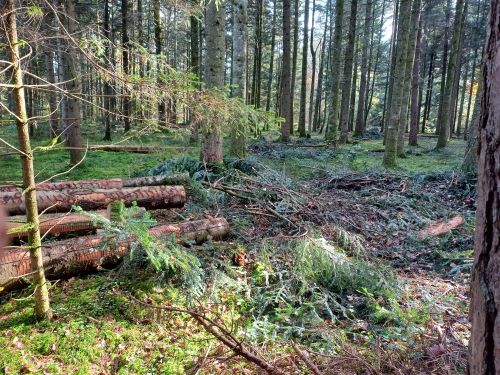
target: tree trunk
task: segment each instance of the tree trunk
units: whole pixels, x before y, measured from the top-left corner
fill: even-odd
[[[314,47],[314,34],[315,18],[316,4],[316,0],[313,0],[312,11],[312,20],[309,45],[311,56],[312,63],[311,82],[309,97],[309,103],[307,120],[308,128],[308,133],[311,134],[313,129],[312,129],[314,101],[315,82],[316,76],[316,60],[317,48],[319,48],[319,43],[316,49]]]
[[[500,2],[496,0],[491,0],[490,18],[488,24],[488,35],[485,48],[484,61],[482,76],[483,88],[479,126],[479,147],[478,151],[479,159],[478,168],[475,252],[474,264],[471,276],[471,301],[470,308],[471,328],[469,368],[469,374],[478,375],[497,374],[500,369],[500,260],[498,253],[500,242],[500,176],[498,172],[500,167],[500,69],[500,51],[498,47],[500,42]]]
[[[290,134],[294,135],[294,106],[295,98],[296,76],[297,69],[298,51],[299,23],[299,0],[294,0],[294,16],[293,49],[292,65],[291,80],[291,89],[290,96],[291,94],[290,104],[291,108],[290,113],[291,120],[290,121]]]
[[[386,115],[390,113],[390,106],[392,102],[392,95],[394,80],[394,73],[396,65],[396,43],[398,35],[398,22],[400,14],[399,1],[395,0],[395,8],[394,12],[391,39],[391,44],[390,51],[391,61],[389,69],[387,73],[385,90],[384,95],[384,106],[381,125],[381,131],[384,130],[384,146],[387,137],[387,133],[385,130],[388,116]]]
[[[405,73],[409,31],[410,27],[410,18],[411,0],[400,0],[397,38],[396,55],[396,62],[394,72],[394,78],[393,89],[391,99],[389,117],[385,131],[386,135],[386,142],[383,163],[385,167],[394,167],[396,164],[397,148],[398,130],[400,126],[401,118],[402,99]]]
[[[468,79],[469,70],[467,66],[466,69],[463,80],[460,98],[460,102],[458,111],[458,115],[456,131],[457,136],[460,137],[462,133],[463,112],[464,108],[466,92],[466,90]]]
[[[292,110],[291,99],[292,96],[291,89],[292,82],[291,75],[291,11],[290,0],[283,0],[282,24],[283,30],[283,46],[282,63],[281,84],[280,115],[284,120],[281,124],[281,142],[288,142],[290,138],[292,117],[291,114]]]
[[[339,121],[340,73],[340,68],[342,60],[341,52],[343,35],[342,36],[344,9],[344,0],[337,0],[335,10],[335,26],[332,50],[333,50],[332,63],[330,71],[332,75],[330,89],[328,92],[328,103],[330,106],[328,113],[327,125],[327,129],[325,132],[325,140],[331,143],[335,144],[337,140]]]
[[[28,232],[28,245],[30,257],[26,272],[32,274],[35,287],[34,291],[35,303],[35,314],[38,319],[48,319],[52,317],[43,263],[38,213],[37,202],[37,196],[33,163],[33,156],[30,142],[27,116],[25,102],[25,95],[23,83],[23,75],[20,58],[19,43],[17,32],[16,15],[16,8],[14,0],[6,0],[4,6],[5,14],[5,34],[9,41],[6,46],[12,66],[12,83],[14,87],[12,91],[15,112],[17,117],[16,124],[20,151],[23,153],[21,157],[23,173],[23,187],[26,210],[27,221],[30,225]],[[25,248],[22,253],[25,254]]]
[[[157,82],[160,87],[163,83],[162,76],[163,72],[162,53],[161,23],[160,12],[160,0],[154,0],[153,5],[154,34],[155,46],[156,61],[157,77]],[[158,104],[158,114],[159,124],[165,126],[167,121],[166,106],[165,99],[160,96]]]
[[[271,53],[269,65],[269,75],[267,83],[266,96],[266,111],[269,112],[271,107],[272,87],[273,78],[274,70],[275,44],[276,38],[276,21],[277,15],[276,4],[276,0],[273,0],[273,9],[271,39]]]
[[[204,80],[205,84],[208,89],[222,89],[224,86],[224,77],[225,51],[226,49],[224,27],[225,11],[224,6],[213,1],[208,1],[206,5],[205,31],[206,49],[206,56]],[[222,136],[222,125],[214,121],[203,125],[204,134],[201,152],[201,160],[207,163],[221,163],[223,159]]]
[[[406,157],[404,149],[404,141],[408,126],[408,111],[410,103],[411,83],[414,61],[420,16],[421,0],[413,0],[410,28],[407,44],[407,49],[405,70],[404,79],[404,86],[401,101],[402,105],[401,107],[400,122],[398,132],[398,138],[397,153],[399,157]]]
[[[459,57],[460,51],[459,49],[461,36],[463,31],[463,19],[462,15],[466,6],[466,0],[457,0],[456,7],[450,56],[447,68],[445,87],[441,104],[440,116],[438,118],[439,134],[436,149],[441,149],[447,146],[450,136],[450,122],[451,104],[456,72],[456,67],[459,62]]]
[[[129,52],[128,21],[128,0],[121,0],[122,32],[122,67],[124,76],[127,81],[130,74]],[[123,91],[123,111],[124,131],[127,132],[130,130],[130,110],[131,106],[130,99],[130,95],[126,86],[124,86]]]
[[[300,98],[299,119],[299,123],[298,128],[300,137],[306,137],[306,118],[307,84],[308,60],[308,45],[309,39],[308,35],[309,19],[309,0],[305,0],[304,17],[303,44],[302,56],[301,77],[301,94]]]
[[[79,99],[74,96],[81,94],[81,87],[79,63],[77,61],[77,52],[75,48],[68,44],[63,49],[60,57],[63,76],[63,81],[66,82],[65,87],[66,91],[73,95],[65,97],[63,104],[64,108],[63,113],[64,130],[66,135],[66,143],[69,149],[70,159],[70,164],[74,165],[81,161],[83,156],[81,134],[81,116]],[[65,19],[65,27],[70,36],[76,32],[75,18],[76,20],[75,5],[75,0],[69,0],[64,3]]]
[[[110,98],[112,94],[112,89],[109,80],[105,78],[104,81],[104,86],[103,90],[104,94],[104,111],[105,131],[104,140],[111,141],[111,117]],[[112,60],[110,44],[112,43],[111,38],[110,19],[110,15],[109,4],[110,0],[104,0],[104,20],[103,29],[105,40],[106,45],[105,50],[105,57],[107,60],[106,68],[110,69]]]
[[[354,132],[354,136],[361,137],[366,130],[365,115],[365,102],[367,87],[368,46],[370,38],[370,28],[372,12],[372,0],[367,0],[365,7],[365,15],[363,37],[363,41],[361,61],[361,70],[360,85],[358,101],[358,105],[356,119],[356,123]]]
[[[426,127],[426,123],[429,117],[430,113],[430,107],[432,99],[433,79],[433,73],[434,65],[433,67],[435,55],[434,51],[431,51],[430,56],[430,60],[427,81],[426,90],[426,94],[424,104],[424,111],[423,115],[421,133],[424,134]]]
[[[417,137],[419,128],[420,116],[420,100],[421,96],[420,77],[421,53],[422,25],[422,20],[420,17],[415,48],[414,59],[412,74],[411,102],[410,123],[409,146],[417,146]]]
[[[246,43],[247,33],[247,0],[233,0],[233,30],[232,35],[233,39],[232,58],[232,82],[233,88],[232,95],[241,99],[245,104],[246,96],[246,63],[247,47]],[[246,127],[243,121],[237,119],[231,130],[231,136],[230,153],[235,156],[241,158],[245,157],[246,153]]]
[[[323,98],[323,82],[325,59],[326,41],[327,37],[328,21],[331,20],[329,9],[330,9],[331,0],[328,0],[327,4],[327,8],[325,16],[325,22],[322,41],[320,59],[320,63],[318,75],[318,81],[316,91],[316,96],[314,106],[315,106],[314,111],[313,127],[313,131],[317,131],[320,127],[321,119],[321,105]]]
[[[357,0],[351,0],[349,27],[344,61],[343,81],[340,114],[340,129],[341,131],[339,141],[341,143],[348,143],[348,136],[349,106],[352,82],[353,60],[354,56],[357,9]]]

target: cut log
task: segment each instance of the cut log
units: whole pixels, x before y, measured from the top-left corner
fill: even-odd
[[[42,236],[48,233],[52,235],[57,235],[65,233],[72,233],[89,231],[98,228],[92,221],[92,219],[85,215],[76,213],[69,214],[46,214],[40,217],[40,231]],[[7,239],[12,240],[26,238],[28,235],[25,216],[12,216],[7,218]],[[92,214],[104,217],[110,219],[109,208],[107,210],[92,211]],[[134,216],[136,217],[144,214],[145,210],[142,208],[136,211]]]
[[[121,179],[117,178],[113,179],[98,179],[75,181],[45,182],[37,185],[37,191],[56,191],[70,189],[119,189],[129,187],[140,187],[166,185],[180,185],[188,183],[190,178],[188,173],[181,173],[172,175],[140,177],[128,179]],[[4,185],[0,187],[0,197],[3,193],[14,192],[22,192],[22,188],[14,185]]]
[[[103,235],[96,235],[44,244],[42,248],[44,267],[47,275],[58,276],[63,275],[70,270],[74,271],[116,260],[129,252],[136,238],[130,237],[118,242]],[[150,229],[150,235],[160,239],[165,239],[174,234],[177,241],[181,242],[185,239],[199,243],[212,239],[223,239],[229,232],[229,225],[225,218],[211,218],[203,220],[158,226]],[[28,249],[18,248],[8,248],[0,252],[0,289],[9,290],[24,276],[29,274],[31,269]]]
[[[456,216],[447,221],[440,220],[434,223],[429,226],[418,233],[418,238],[423,238],[427,236],[439,236],[444,234],[451,230],[456,228],[460,226],[466,222],[462,216]]]
[[[186,193],[184,187],[180,186],[150,186],[146,187],[115,189],[85,189],[54,191],[42,191],[38,192],[37,197],[38,207],[39,211],[52,212],[68,212],[73,205],[77,205],[88,211],[106,208],[109,203],[116,200],[122,201],[127,205],[137,202],[138,206],[150,209],[171,208],[182,207],[186,200]],[[3,205],[10,215],[25,214],[25,208],[24,195],[20,192],[7,192],[0,194],[0,205]]]

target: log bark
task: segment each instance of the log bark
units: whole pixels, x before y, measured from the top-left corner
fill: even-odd
[[[478,129],[478,166],[477,199],[474,266],[471,275],[471,301],[470,305],[471,333],[468,347],[470,352],[468,374],[475,375],[498,374],[500,370],[500,260],[499,254],[500,242],[500,177],[499,170],[500,162],[499,158],[500,152],[500,52],[499,48],[500,38],[500,1],[492,0],[488,25],[488,34],[484,52],[481,82],[482,86],[481,112]]]
[[[40,211],[51,212],[66,212],[70,210],[74,204],[81,207],[85,210],[93,210],[106,208],[109,203],[116,200],[122,201],[128,205],[135,201],[137,202],[138,206],[153,209],[182,207],[186,200],[186,193],[184,187],[180,186],[150,186],[146,187],[115,189],[85,189],[54,191],[40,191],[37,198],[38,208]],[[10,215],[22,214],[26,212],[25,197],[21,192],[8,192],[0,195],[0,205],[4,206]]]
[[[99,228],[89,217],[83,214],[74,213],[70,214],[45,214],[40,219],[40,231],[42,236],[48,233],[51,235],[57,235],[65,233],[87,232],[94,229]],[[27,221],[25,216],[13,216],[7,218],[6,223],[7,232],[6,237],[9,240],[24,238],[28,236],[28,231],[26,225]],[[94,214],[110,219],[109,206],[107,210],[102,210],[91,212]],[[142,208],[129,217],[138,217],[143,215],[146,210]]]
[[[102,180],[98,179],[75,181],[66,181],[42,183],[37,185],[37,191],[57,191],[69,189],[118,189],[132,187],[159,186],[160,185],[175,185],[188,183],[189,179],[189,173],[181,173],[165,176],[151,176],[126,179],[118,179],[120,178]],[[22,192],[21,188],[14,185],[5,185],[0,187],[0,200],[3,193],[12,192]]]
[[[132,236],[118,242],[103,235],[96,235],[44,244],[43,252],[45,269],[50,276],[62,276],[70,271],[74,272],[105,263],[112,263],[129,252],[136,239]],[[229,224],[225,218],[210,218],[206,219],[178,224],[168,224],[152,228],[149,232],[152,236],[161,240],[175,234],[177,242],[182,242],[186,240],[201,243],[207,240],[224,238],[229,232]],[[27,250],[17,247],[6,249],[0,253],[0,286],[6,290],[10,290],[19,285],[20,278],[30,272],[30,259],[26,256]]]

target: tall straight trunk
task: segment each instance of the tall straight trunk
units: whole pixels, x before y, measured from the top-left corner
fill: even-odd
[[[112,94],[112,90],[111,85],[108,79],[104,79],[104,85],[103,89],[104,97],[104,111],[105,131],[104,140],[111,141],[111,117],[110,98]],[[111,67],[111,63],[112,59],[110,46],[111,44],[110,19],[110,15],[109,4],[110,0],[104,0],[104,9],[103,30],[105,39],[105,56],[107,63],[106,65],[109,70]]]
[[[190,26],[189,63],[190,72],[193,74],[196,81],[196,87],[199,88],[199,83],[201,79],[200,74],[200,59],[201,55],[200,50],[200,31],[201,27],[198,15],[194,14],[190,16]],[[191,124],[191,128],[190,141],[194,142],[199,139],[199,124]],[[196,6],[199,2],[196,0],[192,0],[193,6]]]
[[[312,19],[309,45],[310,49],[312,66],[311,77],[311,84],[309,97],[308,118],[307,116],[308,129],[309,135],[312,131],[313,114],[314,102],[314,94],[316,75],[316,55],[318,46],[315,50],[314,45],[314,34],[315,18],[316,4],[316,0],[313,0],[312,11]]]
[[[409,144],[412,146],[417,146],[417,137],[419,128],[420,114],[420,100],[421,96],[420,77],[421,53],[422,25],[422,18],[420,18],[417,34],[414,56],[414,60],[412,74],[411,100],[410,123]]]
[[[474,52],[474,57],[472,63],[472,71],[470,84],[468,101],[466,114],[465,118],[464,135],[464,139],[467,139],[470,118],[470,114],[473,97],[473,90],[475,81],[475,77],[477,60],[477,49],[475,49]]]
[[[123,72],[127,80],[130,73],[129,48],[128,25],[128,21],[129,17],[128,12],[128,0],[121,0],[122,29],[122,58]],[[125,86],[123,92],[123,111],[124,129],[127,133],[130,129],[130,119],[131,107],[130,94]]]
[[[269,65],[269,75],[267,83],[266,96],[266,111],[269,112],[271,107],[272,87],[273,78],[274,70],[273,72],[274,66],[275,47],[276,35],[276,21],[277,13],[276,0],[273,0],[273,9],[271,39],[271,53]]]
[[[356,37],[355,47],[353,60],[354,64],[352,72],[352,86],[350,94],[349,110],[348,125],[348,131],[351,132],[353,131],[354,123],[354,118],[356,103],[357,83],[358,61],[359,43],[359,39],[360,38]]]
[[[28,227],[28,243],[31,265],[31,272],[35,286],[34,292],[35,304],[35,314],[38,319],[50,319],[52,315],[49,299],[47,283],[44,272],[41,245],[35,178],[33,163],[33,155],[30,142],[24,90],[22,66],[21,65],[16,19],[16,6],[14,0],[6,0],[4,4],[5,30],[5,35],[9,42],[6,47],[8,51],[9,59],[12,65],[11,81],[13,86],[12,93],[18,138],[23,172],[23,187]]]
[[[256,109],[260,107],[261,78],[262,64],[262,39],[263,17],[263,0],[257,0],[256,5],[255,41],[254,50],[254,58],[252,80],[252,86],[251,91],[250,104],[255,105]]]
[[[414,62],[415,52],[417,41],[418,31],[420,16],[421,0],[413,0],[411,21],[408,40],[405,70],[403,91],[401,101],[402,102],[400,118],[400,123],[398,133],[398,138],[397,153],[399,157],[405,157],[404,145],[405,135],[408,129],[408,114],[410,103],[410,97],[412,81],[412,74]]]
[[[462,133],[463,112],[464,108],[466,92],[466,88],[468,79],[469,68],[466,68],[462,84],[462,86],[460,98],[460,102],[458,112],[458,116],[456,129],[456,133],[458,137],[460,137]]]
[[[371,33],[370,29],[372,13],[372,0],[367,0],[365,7],[365,15],[363,37],[362,45],[361,68],[360,87],[359,91],[358,104],[354,134],[356,136],[362,136],[366,130],[365,115],[365,102],[367,85],[368,46]]]
[[[427,78],[426,93],[424,104],[424,111],[423,115],[421,133],[425,134],[426,124],[430,114],[430,107],[432,98],[433,80],[434,82],[433,76],[435,52],[431,50],[430,56],[430,60],[428,74]]]
[[[156,63],[157,75],[157,83],[161,86],[163,83],[162,75],[163,75],[162,39],[161,36],[162,32],[161,27],[160,4],[160,0],[154,0],[153,5],[154,38],[155,44]],[[165,99],[161,97],[158,100],[158,118],[161,125],[166,125],[167,119],[166,106]]]
[[[339,141],[341,143],[347,143],[348,141],[349,106],[352,82],[353,61],[355,44],[356,21],[357,11],[357,0],[351,0],[349,27],[344,61],[343,81],[340,114],[340,132],[341,130]]]
[[[55,88],[50,88],[50,92],[48,93],[49,115],[50,137],[55,137],[59,135],[59,123],[57,103],[57,97]],[[54,50],[48,41],[43,43],[42,48],[43,50],[45,67],[47,74],[47,81],[52,84],[56,84],[56,79],[54,67]],[[45,19],[45,25],[46,30],[50,30],[53,25],[53,15],[49,13]]]
[[[320,127],[321,113],[321,105],[323,98],[323,80],[325,60],[326,41],[327,37],[328,24],[329,20],[331,21],[330,13],[331,3],[332,0],[328,0],[327,5],[325,17],[325,22],[322,40],[321,50],[320,57],[320,63],[318,75],[318,81],[316,91],[316,99],[314,105],[313,131],[317,131]]]
[[[77,54],[75,48],[68,44],[62,51],[60,60],[63,75],[63,79],[66,83],[65,88],[68,93],[73,94],[70,96],[66,96],[63,103],[64,107],[64,129],[66,136],[66,143],[68,147],[70,156],[70,164],[74,165],[81,161],[83,154],[82,150],[81,129],[80,125],[81,121],[80,101],[74,95],[81,94],[81,87],[79,63],[76,60]],[[65,27],[68,33],[72,35],[76,32],[76,26],[75,0],[69,0],[64,3],[65,19]]]
[[[293,110],[291,100],[292,96],[291,89],[292,82],[291,73],[291,7],[290,0],[283,0],[282,24],[283,30],[283,49],[282,58],[281,87],[280,110],[280,115],[284,120],[281,124],[281,141],[285,142],[289,141],[292,123],[292,112]]]
[[[233,40],[232,57],[232,80],[233,88],[232,93],[233,97],[237,97],[242,99],[245,104],[246,92],[246,64],[247,46],[246,42],[247,34],[247,0],[233,0],[232,5],[233,16],[232,33]],[[243,122],[237,120],[231,130],[231,134],[230,153],[235,156],[242,158],[246,153],[246,128]]]
[[[446,79],[448,59],[449,49],[449,30],[450,28],[449,21],[451,17],[451,0],[447,0],[446,4],[445,15],[445,20],[446,24],[444,29],[443,38],[443,53],[442,57],[441,78],[440,86],[439,103],[438,109],[437,122],[435,128],[435,133],[438,134],[440,130],[440,125],[439,121],[442,116],[443,102],[445,90]]]
[[[452,98],[456,72],[456,67],[459,62],[460,46],[460,40],[462,36],[463,28],[463,19],[462,15],[466,8],[466,0],[457,0],[453,30],[450,57],[447,70],[444,95],[441,104],[440,116],[438,119],[439,133],[436,148],[441,149],[447,146],[450,136],[450,115]]]
[[[389,116],[386,128],[386,142],[383,163],[385,167],[392,167],[396,166],[397,147],[398,131],[401,120],[402,97],[404,86],[404,82],[408,41],[410,29],[410,18],[411,0],[400,0],[400,4],[398,24],[396,55],[396,63],[394,71],[394,77],[393,89],[391,99]]]
[[[296,76],[297,71],[298,49],[299,25],[299,0],[294,0],[294,16],[293,49],[292,65],[291,82],[291,93],[290,91],[291,99],[291,109],[290,116],[291,114],[290,129],[290,134],[294,134],[294,106],[295,98]]]
[[[496,0],[491,0],[491,5],[484,59],[482,80],[484,89],[482,94],[481,113],[479,124],[479,158],[478,167],[475,251],[474,264],[471,275],[471,301],[470,305],[471,333],[469,348],[470,355],[468,373],[478,375],[497,374],[500,369],[500,286],[499,278],[500,260],[498,253],[500,241],[500,176],[498,172],[500,167],[500,74],[499,70],[500,52],[499,48],[500,40],[500,2]]]
[[[390,113],[390,106],[392,102],[392,94],[394,79],[394,72],[396,64],[396,43],[398,30],[399,8],[399,1],[396,0],[393,18],[392,32],[391,36],[390,59],[390,66],[387,72],[386,82],[385,86],[384,95],[384,107],[383,111],[381,124],[381,128],[384,132],[384,143],[385,145],[386,135],[385,129],[387,120],[387,114]]]
[[[307,84],[308,60],[308,45],[309,39],[308,35],[309,19],[309,0],[305,0],[304,11],[304,19],[303,42],[302,56],[301,77],[301,91],[300,100],[299,117],[299,121],[298,128],[300,137],[306,137],[306,118]]]
[[[224,88],[225,52],[226,48],[224,28],[225,10],[221,4],[216,4],[215,1],[208,1],[206,5],[205,31],[206,51],[206,58],[204,80],[205,85],[209,89],[215,88],[220,89]],[[215,122],[205,124],[203,141],[201,151],[201,160],[207,163],[221,163],[223,159],[223,144],[221,124]]]

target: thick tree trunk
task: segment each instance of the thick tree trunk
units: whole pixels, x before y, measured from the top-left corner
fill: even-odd
[[[500,243],[500,176],[499,172],[500,164],[500,53],[499,47],[500,41],[500,1],[492,0],[488,25],[488,35],[486,43],[482,76],[483,88],[479,126],[479,156],[477,189],[478,193],[477,202],[475,248],[475,255],[474,264],[471,276],[471,293],[470,316],[472,324],[470,341],[469,375],[478,375],[497,374],[500,370],[500,258],[498,254]]]
[[[300,97],[299,118],[299,123],[298,128],[300,137],[306,137],[306,114],[307,88],[308,56],[308,45],[309,39],[308,35],[309,19],[309,0],[305,0],[304,17],[303,40],[302,58],[301,75],[301,93]]]
[[[311,134],[313,129],[313,124],[312,126],[313,119],[314,97],[316,77],[316,68],[317,60],[316,62],[317,49],[319,46],[315,49],[314,46],[314,34],[315,18],[316,4],[316,0],[313,0],[312,9],[312,22],[311,26],[309,47],[310,49],[312,64],[311,79],[311,83],[309,97],[309,101],[307,121],[308,127],[308,133]]]
[[[26,273],[33,277],[35,287],[34,291],[35,303],[35,314],[38,319],[50,319],[52,315],[50,307],[48,292],[43,263],[42,250],[37,203],[37,195],[35,181],[35,174],[33,166],[33,156],[30,142],[27,116],[25,102],[25,94],[23,84],[23,74],[20,59],[19,42],[17,33],[16,14],[16,6],[14,0],[6,0],[4,7],[5,34],[9,41],[6,46],[12,66],[12,83],[14,87],[12,91],[15,112],[17,117],[16,124],[20,151],[23,153],[21,157],[23,173],[23,186],[27,220],[30,225],[28,232],[28,238],[29,260],[25,256],[26,250],[22,249],[26,264]]]
[[[291,99],[291,53],[291,11],[290,0],[283,0],[282,24],[283,30],[283,47],[281,77],[280,115],[284,120],[281,124],[281,141],[288,142],[290,138],[292,117],[291,114],[292,110]]]
[[[412,79],[412,75],[418,31],[420,16],[421,0],[413,0],[409,34],[407,44],[407,49],[404,79],[404,86],[401,101],[402,105],[401,107],[400,122],[398,132],[398,138],[397,151],[398,157],[406,157],[404,146],[405,136],[408,129],[408,112],[410,104],[410,98]]]
[[[339,141],[341,143],[348,143],[349,121],[349,105],[352,86],[352,76],[354,55],[356,31],[357,3],[357,0],[351,0],[349,26],[344,62],[343,80],[340,113],[340,132],[341,130]]]
[[[396,56],[396,62],[394,72],[394,80],[391,98],[389,117],[385,131],[386,135],[386,142],[383,163],[385,167],[392,167],[396,166],[397,146],[398,132],[401,121],[401,109],[404,104],[402,101],[406,63],[408,40],[410,29],[411,0],[400,0],[400,4],[398,24],[397,43],[395,52]]]
[[[362,45],[361,68],[360,87],[359,91],[358,104],[354,134],[355,136],[359,137],[363,135],[366,129],[365,116],[365,102],[367,87],[368,46],[371,32],[370,28],[372,13],[372,0],[367,0],[365,7],[365,13],[363,37]]]
[[[344,5],[344,0],[337,0],[335,10],[335,25],[332,50],[333,50],[332,62],[330,71],[332,75],[330,87],[327,100],[330,107],[328,111],[327,128],[325,132],[325,140],[334,144],[337,142],[337,138],[339,122],[340,75],[340,70],[342,59],[341,49],[342,49]]]
[[[120,241],[113,240],[104,236],[89,236],[76,239],[72,239],[45,244],[43,249],[44,259],[43,265],[47,268],[49,275],[53,277],[63,275],[71,271],[73,272],[101,264],[114,263],[129,252],[136,239],[132,236]],[[167,239],[175,235],[178,242],[193,241],[199,244],[212,239],[223,239],[229,232],[229,225],[225,218],[212,218],[176,224],[168,224],[155,227],[149,230],[150,235],[159,239]],[[0,286],[7,289],[15,288],[20,276],[29,272],[29,263],[24,255],[23,249],[15,248],[4,250],[0,255]]]
[[[206,56],[204,80],[206,86],[209,90],[214,88],[221,89],[224,87],[224,75],[225,53],[226,46],[225,41],[224,25],[225,11],[224,6],[213,1],[208,1],[206,5],[205,31],[206,49]],[[221,163],[223,158],[222,124],[212,122],[204,125],[204,134],[201,152],[201,159],[207,163]]]
[[[232,81],[233,87],[232,95],[241,99],[245,104],[246,96],[246,64],[247,46],[246,42],[247,34],[247,0],[233,0],[233,25],[232,72]],[[243,158],[246,154],[246,125],[241,121],[236,121],[234,126],[231,130],[231,136],[230,153],[237,157]]]
[[[74,96],[81,94],[81,87],[79,62],[77,62],[77,53],[75,48],[70,45],[66,45],[62,52],[60,57],[63,76],[63,81],[65,81],[65,89],[72,96],[66,96],[63,102],[64,109],[63,114],[64,129],[66,136],[66,143],[69,149],[70,159],[70,164],[74,165],[81,161],[83,156],[81,134],[81,115],[79,99]],[[76,31],[76,25],[75,0],[69,0],[64,3],[65,19],[65,26],[68,33],[72,36]]]

